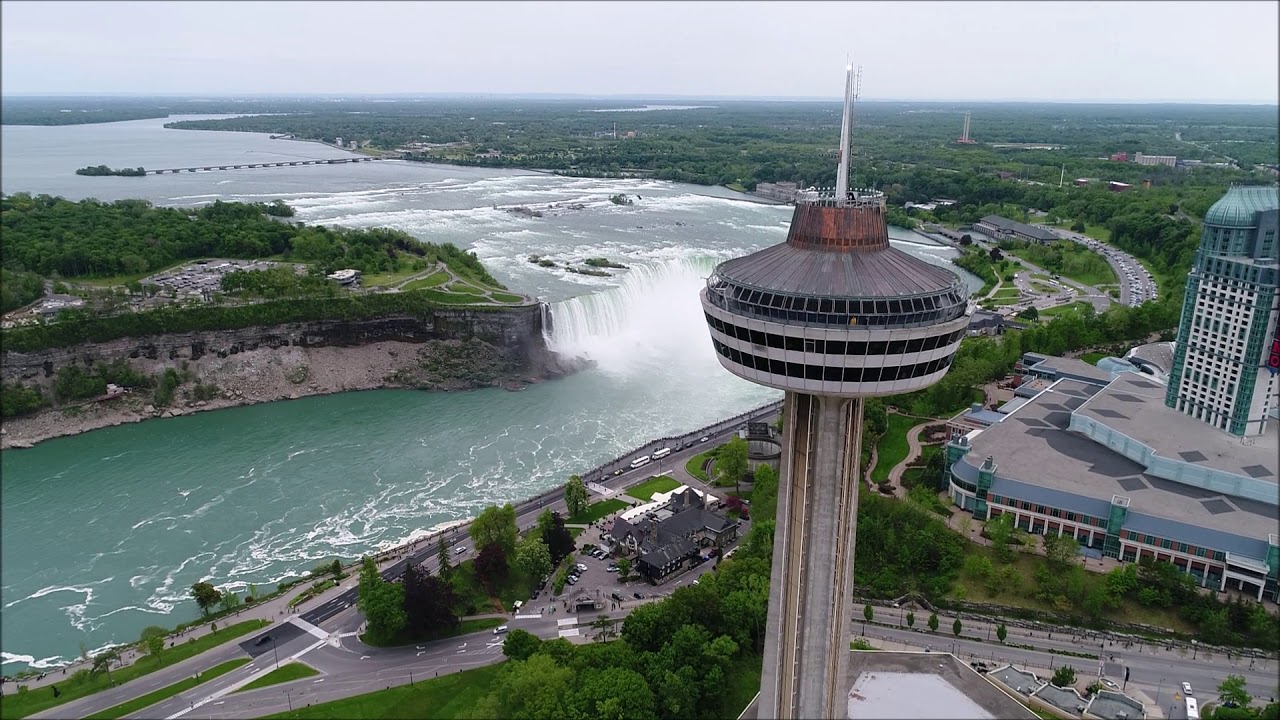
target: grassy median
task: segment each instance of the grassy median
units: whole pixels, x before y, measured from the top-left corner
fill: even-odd
[[[502,669],[502,663],[492,665],[362,695],[338,700],[267,717],[292,719],[393,720],[402,718],[416,720],[428,716],[435,720],[473,717],[475,707],[492,689]]]
[[[192,677],[91,715],[87,716],[86,720],[114,720],[137,712],[190,689],[214,679],[250,662],[251,658],[239,658],[221,664],[201,673],[198,679]]]
[[[310,666],[296,660],[282,665],[261,676],[234,692],[246,692],[277,684],[284,683],[317,675],[319,672]]]
[[[166,649],[158,660],[150,656],[144,656],[131,665],[111,672],[111,679],[117,686],[160,669],[180,662],[226,642],[268,626],[270,621],[258,619],[235,624],[208,635]],[[65,682],[56,683],[62,695],[55,699],[50,687],[4,696],[0,701],[0,718],[17,720],[112,687],[104,673],[96,676],[70,676]]]

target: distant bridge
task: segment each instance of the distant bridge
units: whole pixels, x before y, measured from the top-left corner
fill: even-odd
[[[145,171],[149,175],[174,174],[172,173],[211,171],[223,171],[262,168],[285,167],[312,165],[328,165],[367,162],[385,159],[381,157],[364,156],[358,157],[331,159],[318,159],[287,161],[266,163],[233,164],[161,169]]]

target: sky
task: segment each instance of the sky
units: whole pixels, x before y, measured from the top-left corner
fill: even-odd
[[[534,94],[729,97],[839,97],[848,58],[863,67],[863,98],[870,100],[1174,102],[1278,103],[1280,2],[1259,2],[480,2],[0,2],[0,89],[5,94]]]

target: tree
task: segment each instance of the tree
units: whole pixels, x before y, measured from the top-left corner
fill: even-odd
[[[437,548],[438,570],[437,572],[440,577],[447,579],[450,577],[452,570],[450,563],[449,555],[443,537],[438,539]]]
[[[997,556],[1001,561],[1010,562],[1013,556],[1013,552],[1010,546],[1013,528],[1013,518],[1011,514],[1003,513],[995,518],[988,521],[985,527],[986,534],[991,540]]]
[[[1218,686],[1219,700],[1225,705],[1232,705],[1242,708],[1247,708],[1252,701],[1252,697],[1246,692],[1246,681],[1243,676],[1231,674]]]
[[[503,653],[506,657],[516,660],[526,660],[537,652],[542,643],[542,639],[524,630],[516,629],[510,631],[505,638],[503,646]]]
[[[228,613],[235,609],[240,604],[241,600],[237,594],[232,592],[225,592],[222,596],[219,602],[220,609]]]
[[[1005,624],[1002,622],[996,627],[996,635],[998,639],[1001,643],[1004,643],[1007,636],[1007,629]]]
[[[576,544],[572,535],[565,525],[563,516],[559,513],[548,509],[541,513],[538,519],[537,529],[549,551],[553,568],[563,559],[576,549]]]
[[[936,632],[939,626],[939,619],[936,613],[932,613],[928,619],[927,625],[932,632]]]
[[[908,627],[913,627],[915,620],[915,615],[913,611],[909,611],[906,615],[906,623]]]
[[[570,477],[564,488],[564,494],[567,510],[570,517],[576,517],[585,513],[589,504],[589,493],[580,476],[575,474]]]
[[[506,580],[509,568],[507,558],[501,546],[496,543],[491,543],[482,547],[473,564],[476,577],[484,584],[490,595],[496,594],[496,589]]]
[[[409,639],[416,641],[436,638],[458,627],[460,620],[455,610],[458,600],[451,584],[426,572],[423,568],[410,564],[406,569],[402,580],[403,592],[404,627]]]
[[[748,445],[745,439],[736,436],[718,450],[715,461],[715,468],[717,475],[717,484],[724,485],[733,484],[740,494],[740,482],[742,478],[748,471]]]
[[[962,622],[958,616],[954,621],[952,626],[953,634],[958,637],[962,631]]]
[[[373,559],[366,555],[362,560],[358,590],[357,606],[364,615],[367,623],[367,634],[372,644],[385,644],[393,641],[405,626],[406,618],[404,607],[404,585],[388,582],[382,578]]]
[[[618,573],[620,577],[626,577],[630,575],[632,568],[632,563],[630,559],[625,557],[622,557],[617,560]]]
[[[1060,572],[1072,564],[1078,556],[1080,546],[1073,537],[1065,535],[1045,536],[1044,545],[1049,566]]]
[[[778,475],[768,463],[762,463],[755,470],[752,494],[752,516],[758,519],[767,519],[776,517],[778,487]]]
[[[1039,312],[1037,308],[1033,306],[1030,306],[1017,314],[1017,317],[1029,320],[1038,320],[1039,316]]]
[[[1070,665],[1062,665],[1057,668],[1052,677],[1051,684],[1060,688],[1065,688],[1074,686],[1077,680],[1076,670]]]
[[[863,615],[866,622],[872,622],[874,615],[874,610],[870,604],[864,604]]]
[[[534,533],[529,533],[520,543],[516,553],[514,564],[522,572],[529,576],[531,585],[530,589],[552,570],[551,554],[547,545],[540,536]]]
[[[482,549],[490,545],[497,545],[504,557],[514,557],[518,537],[515,508],[508,502],[501,507],[489,506],[470,524],[469,533],[477,547]]]
[[[109,649],[93,657],[93,664],[90,671],[91,675],[95,675],[105,672],[110,679],[110,668],[111,664],[119,660],[119,654],[117,650],[113,649]]]
[[[190,596],[195,599],[203,614],[207,616],[211,608],[217,605],[221,597],[221,593],[208,582],[198,582],[193,584],[190,590]]]
[[[343,567],[341,561],[335,558],[329,568],[329,572],[336,578],[342,575],[343,571]]]
[[[144,652],[155,660],[158,664],[162,664],[162,655],[165,648],[165,638],[164,633],[143,638],[142,644]]]

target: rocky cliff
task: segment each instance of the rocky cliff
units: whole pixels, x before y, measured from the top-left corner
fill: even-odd
[[[0,365],[0,378],[5,382],[39,386],[49,398],[59,369],[74,365],[90,371],[95,365],[123,359],[143,374],[154,377],[171,368],[180,372],[184,380],[169,407],[157,407],[150,388],[137,388],[124,397],[7,420],[0,447],[26,446],[44,439],[159,416],[335,392],[392,387],[450,390],[498,386],[513,389],[575,370],[581,363],[560,358],[545,347],[542,308],[537,305],[496,310],[440,309],[427,320],[395,316],[363,321],[322,321],[224,331],[171,334],[93,343],[26,354],[6,352]],[[203,384],[205,399],[196,399],[194,389]]]

